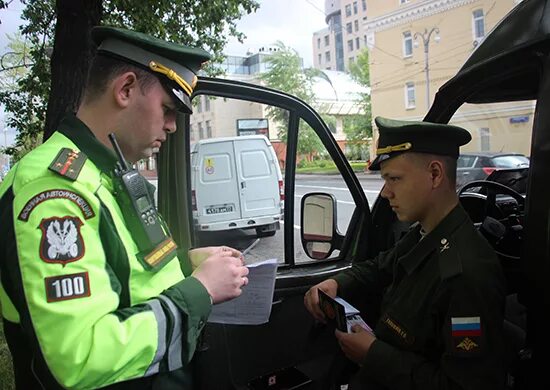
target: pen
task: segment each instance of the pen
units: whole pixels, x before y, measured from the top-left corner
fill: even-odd
[[[258,237],[253,243],[242,251],[242,256],[246,255],[250,250],[254,248],[260,240]]]

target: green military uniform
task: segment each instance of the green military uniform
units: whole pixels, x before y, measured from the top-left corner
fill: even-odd
[[[418,223],[390,250],[379,254],[374,260],[359,263],[335,277],[341,296],[382,294],[381,315],[373,330],[377,338],[362,362],[357,379],[365,389],[503,389],[505,373],[502,357],[505,284],[503,273],[494,251],[476,230],[463,208],[458,204],[430,233],[424,235]],[[442,125],[415,123],[393,121],[377,118],[377,123],[380,129],[379,157],[373,163],[376,170],[379,163],[406,151],[420,151],[415,146],[423,147],[423,152],[436,153],[438,145],[443,144],[451,156],[457,153],[459,143],[469,138],[463,129]],[[438,136],[431,141],[426,137],[425,143],[416,142],[418,138],[439,130]],[[391,152],[391,147],[406,144],[408,148],[398,147]]]
[[[191,388],[189,364],[195,350],[198,337],[211,311],[211,301],[207,290],[196,278],[183,276],[173,241],[169,238],[148,253],[141,253],[114,194],[113,171],[117,160],[114,153],[99,142],[83,122],[69,115],[46,142],[25,156],[10,172],[0,186],[0,301],[6,337],[13,357],[17,388],[69,388],[88,389],[104,387],[123,388]],[[108,43],[100,51],[145,67],[147,52],[153,57],[157,67],[151,69],[180,103],[182,110],[189,112],[191,94],[198,65],[184,69],[178,63],[190,58],[198,64],[209,56],[201,51],[195,52],[123,30],[102,28],[94,30],[97,43]],[[139,47],[139,57],[130,49]]]

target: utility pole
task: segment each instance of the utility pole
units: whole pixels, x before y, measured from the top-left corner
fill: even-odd
[[[422,38],[422,42],[424,47],[425,65],[424,69],[426,81],[426,110],[428,111],[430,107],[430,87],[429,64],[429,47],[431,36],[435,33],[434,39],[437,44],[440,41],[439,30],[436,26],[430,29],[432,30],[425,29],[424,32],[415,32],[414,37],[415,42],[413,46],[417,47],[419,46],[418,37]]]

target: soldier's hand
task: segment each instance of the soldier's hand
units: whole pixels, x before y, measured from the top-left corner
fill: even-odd
[[[234,257],[241,257],[241,252],[233,248],[226,246],[211,246],[209,247],[205,247],[195,248],[188,251],[189,260],[192,266],[192,270],[194,270],[203,262],[209,257],[217,254],[224,255],[230,255]]]
[[[306,293],[304,297],[304,303],[306,308],[312,315],[315,319],[324,323],[326,322],[324,314],[320,308],[319,303],[319,297],[318,290],[321,290],[334,299],[336,296],[338,288],[338,283],[333,279],[328,279],[310,288]]]
[[[244,264],[239,251],[234,250],[232,251],[225,250],[216,253],[206,258],[196,269],[191,275],[199,280],[204,286],[212,298],[213,303],[220,303],[239,296],[242,292],[241,288],[247,284],[248,280],[247,276],[249,272],[248,268],[242,264]]]
[[[373,333],[369,332],[359,325],[357,324],[352,327],[352,333],[345,333],[335,329],[335,334],[341,348],[347,358],[360,365],[365,358],[372,344],[376,339]]]

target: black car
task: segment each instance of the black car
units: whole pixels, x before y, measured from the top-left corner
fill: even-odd
[[[529,158],[522,154],[518,153],[505,153],[483,152],[477,153],[462,153],[459,157],[457,163],[457,188],[461,187],[468,182],[475,180],[485,180],[490,174],[496,170],[503,169],[522,168],[529,167]]]

